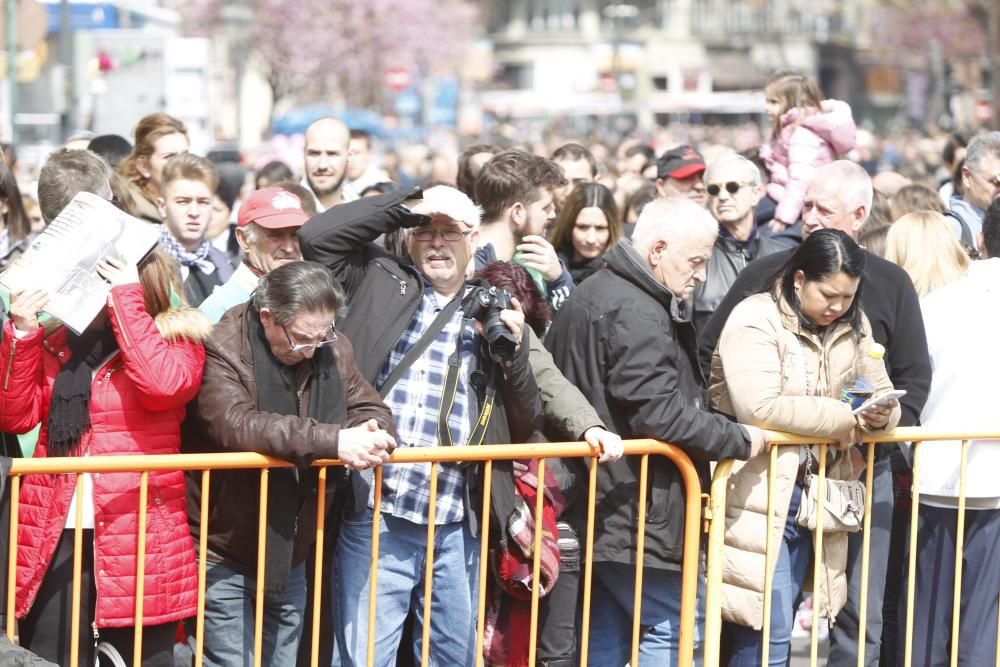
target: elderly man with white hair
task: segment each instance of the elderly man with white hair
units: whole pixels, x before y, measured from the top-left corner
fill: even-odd
[[[397,448],[530,442],[540,437],[542,416],[539,395],[528,361],[528,345],[520,345],[525,321],[518,304],[481,306],[491,293],[465,278],[478,234],[481,211],[466,195],[453,188],[441,185],[422,192],[391,193],[336,206],[306,223],[299,232],[303,257],[326,264],[343,283],[351,310],[336,324],[353,342],[359,368],[393,410]],[[481,486],[478,466],[443,465],[437,470],[434,577],[430,619],[430,664],[465,665],[474,663],[479,556],[478,527]],[[379,622],[374,628],[376,665],[394,665],[405,619],[412,608],[418,611],[413,655],[419,656],[424,596],[424,568],[430,507],[431,464],[392,465],[383,472],[376,604]],[[349,501],[334,558],[334,593],[336,642],[343,664],[365,664],[368,660],[368,610],[374,491],[371,470],[352,473],[353,498]],[[409,258],[393,256],[374,243],[379,236],[405,228]],[[506,344],[487,343],[479,321],[486,310],[497,315]],[[493,470],[495,484],[505,476],[512,486],[510,463],[497,463]]]
[[[754,210],[764,193],[759,169],[749,160],[737,154],[727,154],[713,161],[705,172],[707,208],[718,223],[719,233],[714,245],[705,280],[696,287],[693,299],[693,321],[698,332],[703,328],[741,271],[754,259],[786,249],[786,245],[758,233],[754,219]]]
[[[917,294],[909,277],[901,268],[868,252],[864,272],[864,286],[857,296],[871,326],[871,337],[886,348],[884,362],[893,387],[908,391],[900,400],[902,412],[899,426],[916,426],[930,389],[931,367],[922,315]],[[883,618],[883,601],[890,561],[889,552],[894,497],[892,487],[891,446],[877,447],[873,481],[865,645],[859,648],[862,545],[861,532],[850,533],[847,572],[849,581],[848,602],[838,615],[832,632],[829,664],[843,667],[858,665],[858,648],[864,650],[864,665],[878,665],[881,647]],[[838,229],[856,238],[868,217],[873,197],[872,179],[857,163],[839,160],[819,168],[806,189],[802,214],[804,238],[820,229]],[[738,277],[699,336],[699,352],[702,365],[707,373],[715,347],[730,312],[746,297],[759,292],[794,252],[790,250],[765,257],[751,263]]]
[[[564,376],[583,390],[606,425],[623,438],[657,438],[687,450],[706,484],[711,460],[752,457],[766,446],[765,433],[754,427],[740,425],[706,410],[705,379],[698,369],[694,327],[684,312],[684,303],[704,277],[719,225],[704,208],[685,198],[667,198],[648,204],[637,221],[632,240],[623,239],[605,255],[606,266],[577,287],[557,314],[545,341]],[[638,515],[639,457],[627,457],[599,467],[593,559],[593,590],[591,603],[590,664],[623,665],[630,660],[634,571],[637,556],[634,539]],[[681,561],[684,529],[684,485],[677,467],[662,457],[651,458],[641,614],[640,664],[677,665],[680,628]],[[585,502],[576,511],[586,513]]]

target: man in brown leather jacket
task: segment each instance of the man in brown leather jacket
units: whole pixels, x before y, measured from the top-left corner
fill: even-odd
[[[273,468],[269,474],[264,580],[265,614],[262,663],[294,665],[303,627],[306,598],[306,558],[315,538],[317,476],[312,461],[337,458],[358,471],[384,462],[395,445],[391,413],[356,366],[350,342],[335,327],[335,315],[344,303],[344,295],[326,268],[311,262],[292,262],[264,275],[250,304],[230,310],[218,324],[207,347],[203,385],[190,410],[187,450],[228,452],[249,450],[294,462],[296,468]],[[260,477],[257,470],[214,472],[209,494],[208,544],[204,655],[206,665],[250,664],[253,660],[254,599],[256,588]],[[194,518],[201,509],[190,501],[189,514]],[[196,540],[201,528],[196,525],[193,530]]]

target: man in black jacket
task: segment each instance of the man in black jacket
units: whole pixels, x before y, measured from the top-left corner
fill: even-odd
[[[504,355],[487,343],[466,307],[471,288],[465,279],[482,211],[457,189],[441,186],[422,192],[392,193],[336,206],[309,221],[299,232],[303,257],[329,265],[346,289],[350,311],[337,325],[355,344],[356,360],[363,375],[378,389],[393,412],[398,447],[513,443],[537,440],[542,428],[539,394],[528,363],[528,345],[519,345],[525,317],[517,310],[503,309],[498,318],[517,346]],[[438,467],[435,523],[436,527],[430,644],[430,664],[465,665],[474,663],[479,544],[477,540],[480,481],[476,468],[444,465]],[[379,622],[374,629],[377,665],[393,663],[405,618],[412,607],[418,611],[414,637],[421,637],[424,559],[429,509],[430,463],[387,466],[382,483],[377,607]],[[353,474],[353,507],[345,516],[335,556],[334,596],[337,644],[343,664],[367,663],[369,576],[373,513],[372,475]],[[408,260],[389,254],[373,243],[379,236],[407,227]],[[494,467],[494,488],[511,467],[499,464]],[[414,655],[421,655],[419,638],[414,645]]]
[[[900,401],[902,409],[901,426],[916,426],[930,389],[931,368],[918,297],[908,275],[900,267],[870,253],[866,262],[864,287],[859,298],[870,322],[874,339],[886,347],[885,366],[895,388],[908,391]],[[870,176],[858,165],[848,161],[836,161],[819,169],[806,190],[802,215],[804,237],[821,228],[839,229],[856,238],[870,211],[873,194]],[[873,483],[865,657],[865,665],[878,665],[882,630],[882,611],[888,564],[893,505],[892,472],[889,446],[877,448]],[[768,256],[749,264],[737,279],[699,337],[699,352],[702,368],[709,368],[711,357],[730,312],[744,298],[762,290],[794,251],[790,250]],[[830,665],[853,666],[857,664],[862,534],[853,532],[850,536],[848,566],[849,587],[847,604],[837,617],[831,636]]]
[[[605,255],[607,266],[578,287],[559,311],[545,340],[563,374],[582,390],[608,427],[624,438],[657,438],[682,447],[695,461],[704,484],[708,482],[708,460],[748,457],[761,452],[767,442],[761,429],[739,425],[705,410],[705,380],[698,367],[694,326],[682,313],[683,304],[703,277],[717,232],[717,223],[702,207],[683,197],[656,200],[643,209],[631,241],[623,240]],[[622,665],[629,661],[636,540],[639,457],[631,457],[601,467],[598,474],[597,518],[593,552],[594,589],[591,602],[592,620],[589,649],[591,665]],[[641,625],[646,629],[639,643],[641,664],[674,665],[677,661],[685,491],[678,469],[666,459],[651,459]]]

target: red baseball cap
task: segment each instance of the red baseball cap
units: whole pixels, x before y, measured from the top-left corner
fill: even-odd
[[[241,206],[238,213],[238,227],[244,227],[252,222],[270,229],[302,226],[309,218],[303,210],[299,197],[292,193],[277,187],[269,187],[255,191]]]
[[[658,178],[664,178],[671,177],[677,179],[685,179],[706,170],[706,164],[700,153],[688,145],[682,145],[665,152],[658,160]]]

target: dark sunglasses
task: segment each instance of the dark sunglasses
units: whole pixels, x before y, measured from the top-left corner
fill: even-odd
[[[729,194],[735,195],[741,188],[751,184],[746,182],[735,182],[731,181],[723,184],[722,185],[715,183],[707,185],[706,190],[709,196],[715,197],[720,194],[722,187],[724,187]]]

